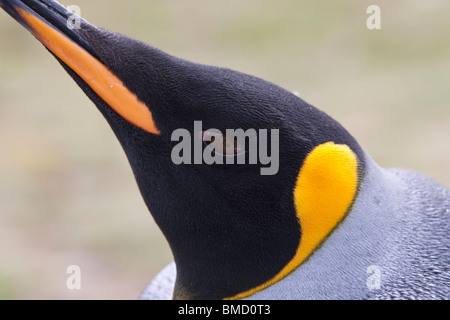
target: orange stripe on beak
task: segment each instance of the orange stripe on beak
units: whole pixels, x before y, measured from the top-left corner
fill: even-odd
[[[151,113],[148,107],[143,103],[138,100],[137,96],[128,89],[120,79],[116,76],[103,64],[78,45],[63,34],[32,14],[20,8],[16,8],[17,11],[24,20],[33,31],[36,38],[40,41],[52,52],[74,71],[107,104],[118,114],[127,121],[144,130],[150,133],[159,135],[160,133],[155,124]]]

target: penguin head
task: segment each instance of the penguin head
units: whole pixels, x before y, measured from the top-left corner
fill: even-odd
[[[172,56],[144,43],[113,32],[98,28],[81,19],[80,29],[69,29],[65,24],[68,12],[54,1],[3,1],[2,7],[36,36],[59,61],[105,117],[126,152],[145,203],[170,245],[177,269],[174,297],[181,299],[221,299],[246,297],[280,280],[304,262],[332,232],[347,215],[356,196],[364,166],[363,151],[353,137],[336,121],[290,92],[262,79],[227,69],[194,63]],[[242,139],[229,139],[228,130],[239,130],[249,134]],[[230,145],[219,151],[210,149],[212,141]],[[202,157],[207,153],[223,162],[207,163]],[[256,137],[256,143],[252,147],[251,140]]]

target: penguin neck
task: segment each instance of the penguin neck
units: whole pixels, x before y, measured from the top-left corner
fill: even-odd
[[[266,299],[275,296],[288,299],[294,295],[300,299],[331,299],[338,297],[345,299],[358,299],[370,294],[366,285],[366,280],[370,275],[367,270],[372,266],[383,266],[386,252],[391,250],[389,240],[400,226],[400,219],[396,215],[398,203],[402,203],[406,196],[403,190],[404,184],[395,174],[378,166],[365,151],[365,173],[358,196],[351,210],[346,217],[315,252],[302,264],[287,277],[262,291],[256,293],[250,299]]]
[[[230,220],[206,222],[195,230],[184,230],[182,238],[178,233],[176,241],[169,239],[177,270],[177,277],[174,292],[174,298],[186,300],[197,299],[226,299],[256,287],[272,278],[289,262],[294,254],[300,238],[300,231],[294,212],[290,215],[280,215],[279,224],[272,229],[264,231],[246,226],[246,221],[241,221],[241,224],[230,224],[230,221],[238,221],[236,216],[229,212],[222,217]],[[282,247],[276,247],[274,243],[286,244]],[[256,211],[252,216],[258,216]],[[212,233],[208,230],[217,230]]]

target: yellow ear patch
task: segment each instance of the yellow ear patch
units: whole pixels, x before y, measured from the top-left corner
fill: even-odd
[[[295,269],[308,258],[345,216],[352,204],[357,192],[358,184],[358,162],[357,157],[347,145],[340,145],[329,142],[318,146],[307,156],[298,176],[296,186],[294,190],[294,200],[297,216],[301,230],[301,238],[296,253],[289,263],[273,278],[259,286],[227,299],[241,299],[249,296],[279,281]]]
[[[301,263],[314,251],[345,216],[353,202],[358,188],[358,164],[357,157],[347,145],[339,145],[329,142],[315,148],[306,159],[299,174],[294,194],[295,205],[302,232],[300,244],[296,254],[291,263],[297,266]]]

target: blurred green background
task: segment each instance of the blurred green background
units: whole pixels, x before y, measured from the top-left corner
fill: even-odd
[[[450,187],[450,2],[442,0],[364,1],[282,0],[278,1],[154,0],[149,1],[87,0],[63,0],[63,5],[79,5],[84,18],[97,25],[147,42],[171,54],[197,62],[227,67],[255,75],[299,93],[302,98],[333,116],[351,132],[379,164],[385,167],[405,167],[420,171]],[[126,158],[105,120],[49,53],[24,29],[3,12],[0,16],[0,299],[136,299],[152,277],[172,259],[169,248],[142,201]],[[66,268],[71,264],[80,265],[82,273],[82,290],[69,291],[66,286]],[[382,30],[366,29],[366,9],[371,3],[381,6]]]

